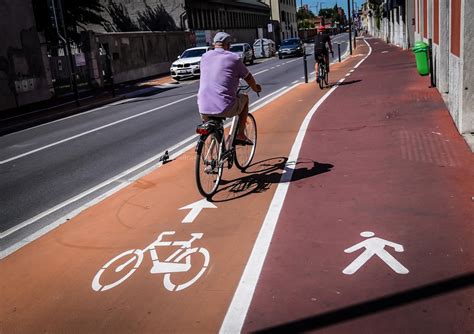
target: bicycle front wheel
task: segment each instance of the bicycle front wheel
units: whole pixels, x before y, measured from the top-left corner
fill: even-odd
[[[241,170],[243,170],[249,166],[254,156],[256,148],[257,142],[257,128],[255,119],[252,114],[248,114],[246,122],[245,130],[245,134],[247,137],[254,145],[244,145],[246,146],[236,145],[235,148],[235,163],[237,167]]]
[[[105,264],[97,273],[93,279],[92,288],[96,292],[109,290],[122,283],[130,277],[142,263],[143,257],[143,251],[138,249],[137,250],[131,249],[120,254]],[[104,278],[105,274],[103,273],[108,273],[109,278]],[[111,282],[104,283],[105,279],[106,280]]]
[[[220,164],[220,155],[221,145],[215,134],[211,133],[204,138],[202,138],[200,144],[198,145],[195,163],[195,172],[197,188],[201,195],[207,198],[211,197],[217,190],[222,174],[222,164]]]

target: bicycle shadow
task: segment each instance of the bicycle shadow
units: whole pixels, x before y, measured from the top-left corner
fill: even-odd
[[[295,162],[287,164],[288,159],[285,157],[279,157],[262,160],[251,165],[242,173],[247,174],[238,178],[228,180],[222,179],[220,188],[209,200],[213,202],[223,202],[237,199],[251,194],[262,193],[270,189],[271,185],[280,183],[293,182],[311,177],[328,172],[334,167],[332,164],[322,163],[309,159],[299,159]]]
[[[331,88],[335,86],[341,86],[348,85],[360,82],[362,81],[361,79],[357,79],[357,80],[344,81],[340,83],[338,82],[334,83],[330,83],[326,88]]]

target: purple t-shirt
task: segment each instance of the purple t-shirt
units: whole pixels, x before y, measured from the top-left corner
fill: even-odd
[[[235,100],[240,78],[245,78],[249,72],[238,55],[232,52],[217,47],[215,50],[208,51],[202,56],[200,66],[201,73],[200,78],[200,85],[197,98],[198,98],[199,113],[203,114],[218,114],[226,111],[231,107]]]

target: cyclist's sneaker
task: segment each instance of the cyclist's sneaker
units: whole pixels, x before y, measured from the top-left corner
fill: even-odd
[[[253,142],[251,140],[247,139],[241,140],[243,139],[235,139],[235,143],[236,145],[245,146],[252,146],[253,144]]]

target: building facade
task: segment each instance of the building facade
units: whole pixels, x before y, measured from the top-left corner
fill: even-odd
[[[156,16],[156,21],[165,21],[168,25],[162,25],[160,30],[164,31],[183,30],[195,33],[197,46],[212,44],[212,36],[218,31],[225,30],[233,36],[235,42],[245,42],[252,43],[258,37],[268,37],[268,23],[270,23],[270,6],[258,0],[203,0],[199,1],[191,0],[111,0],[102,0],[104,6],[107,10],[103,14],[105,21],[110,23],[102,26],[88,26],[91,30],[102,33],[109,31],[123,32],[120,26],[122,16],[130,18],[132,27],[135,31],[158,30],[151,29],[144,24],[145,14],[161,12],[161,17]]]
[[[275,40],[276,44],[280,44],[282,40],[294,37],[298,37],[298,28],[296,19],[296,15],[297,9],[296,0],[261,0],[265,3],[270,7],[272,24],[273,36],[269,37]]]
[[[428,43],[432,41],[433,65],[433,79],[437,88],[442,95],[459,132],[465,136],[468,141],[473,141],[474,131],[474,0],[370,0],[366,2],[364,12],[366,16],[365,23],[369,33],[391,43],[407,49],[413,47],[416,42],[421,41]]]

